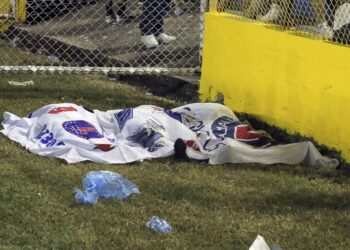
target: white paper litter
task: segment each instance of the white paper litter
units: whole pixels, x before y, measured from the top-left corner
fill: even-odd
[[[8,84],[14,86],[27,86],[34,85],[34,82],[31,80],[22,82],[12,81],[8,81]]]
[[[249,250],[270,250],[270,248],[267,244],[264,239],[261,235],[257,235],[256,239],[255,240],[251,246],[250,246]]]

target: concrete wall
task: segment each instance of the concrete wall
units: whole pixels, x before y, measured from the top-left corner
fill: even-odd
[[[247,21],[229,14],[222,14],[215,12],[208,12],[205,17],[205,32],[202,74],[200,88],[201,100],[214,100],[219,92],[225,96],[225,104],[237,112],[244,112],[254,115],[270,124],[283,128],[292,133],[297,132],[305,136],[312,137],[319,143],[332,147],[342,152],[343,157],[350,163],[350,47],[338,45],[323,41],[308,38],[288,32],[279,30],[272,26]]]

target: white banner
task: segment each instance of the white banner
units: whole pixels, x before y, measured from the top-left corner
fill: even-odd
[[[250,163],[273,164],[277,163],[292,164],[298,164],[303,163],[314,166],[330,165],[337,166],[339,161],[321,155],[311,142],[305,142],[282,145],[277,145],[271,137],[264,131],[256,130],[249,125],[240,122],[232,111],[224,105],[212,103],[198,103],[190,104],[171,109],[165,109],[157,106],[147,105],[129,108],[105,111],[94,110],[90,111],[81,106],[69,103],[60,103],[45,106],[22,118],[8,112],[4,112],[3,128],[2,133],[12,140],[16,141],[28,150],[39,155],[64,159],[69,163],[74,163],[89,160],[94,162],[112,164],[119,164],[154,158],[166,157],[174,154],[174,144],[177,139],[182,139],[186,146],[185,153],[191,159],[208,160],[210,164],[237,163]]]

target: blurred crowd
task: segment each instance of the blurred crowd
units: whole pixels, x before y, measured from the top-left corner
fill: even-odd
[[[313,27],[312,31],[318,36],[339,42],[350,44],[350,0],[218,0],[218,11],[239,11],[244,16],[248,18],[260,20],[260,21],[280,25],[288,28],[308,25]]]
[[[279,25],[289,28],[305,26],[312,27],[311,31],[318,37],[327,39],[346,44],[350,44],[350,0],[218,0],[218,12],[226,12],[235,11],[248,18]],[[139,0],[137,4],[141,5],[142,13],[137,15],[131,12],[130,5],[136,2],[128,0],[107,0],[106,9],[106,23],[111,24],[122,23],[126,20],[132,19],[139,17],[139,24],[142,44],[147,48],[154,48],[163,43],[167,44],[176,40],[175,36],[166,33],[164,29],[164,18],[168,13],[179,16],[189,11],[186,7],[190,1],[194,1],[195,4],[199,4],[199,0]]]

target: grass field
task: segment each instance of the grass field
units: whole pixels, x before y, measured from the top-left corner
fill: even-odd
[[[265,166],[254,164],[232,164],[213,166],[195,162],[185,163],[169,159],[147,161],[124,165],[102,165],[89,162],[70,165],[60,160],[33,155],[17,144],[0,135],[0,249],[248,249],[258,233],[262,235],[270,246],[277,244],[283,249],[350,249],[350,179],[334,169],[316,169],[300,166],[289,166],[283,165]],[[143,104],[153,104],[166,107],[176,107],[179,103],[150,95],[143,90],[107,80],[103,77],[91,76],[33,75],[0,75],[0,112],[9,111],[22,116],[48,103],[71,102],[102,110],[112,109]],[[132,196],[123,202],[115,200],[100,200],[94,207],[74,204],[73,193],[74,188],[81,187],[81,181],[85,174],[92,170],[108,170],[120,173],[138,186],[142,194]],[[166,235],[155,233],[144,225],[153,214],[166,219],[174,229],[173,233]],[[35,86],[15,87],[8,84],[9,80],[21,81],[34,80]]]
[[[8,43],[1,39],[1,32],[0,35],[0,65],[10,65],[14,66],[25,65],[49,65],[51,64],[50,60],[46,57],[41,55],[34,55],[28,51],[25,51],[19,48],[14,47],[17,45],[13,44],[10,48]]]

